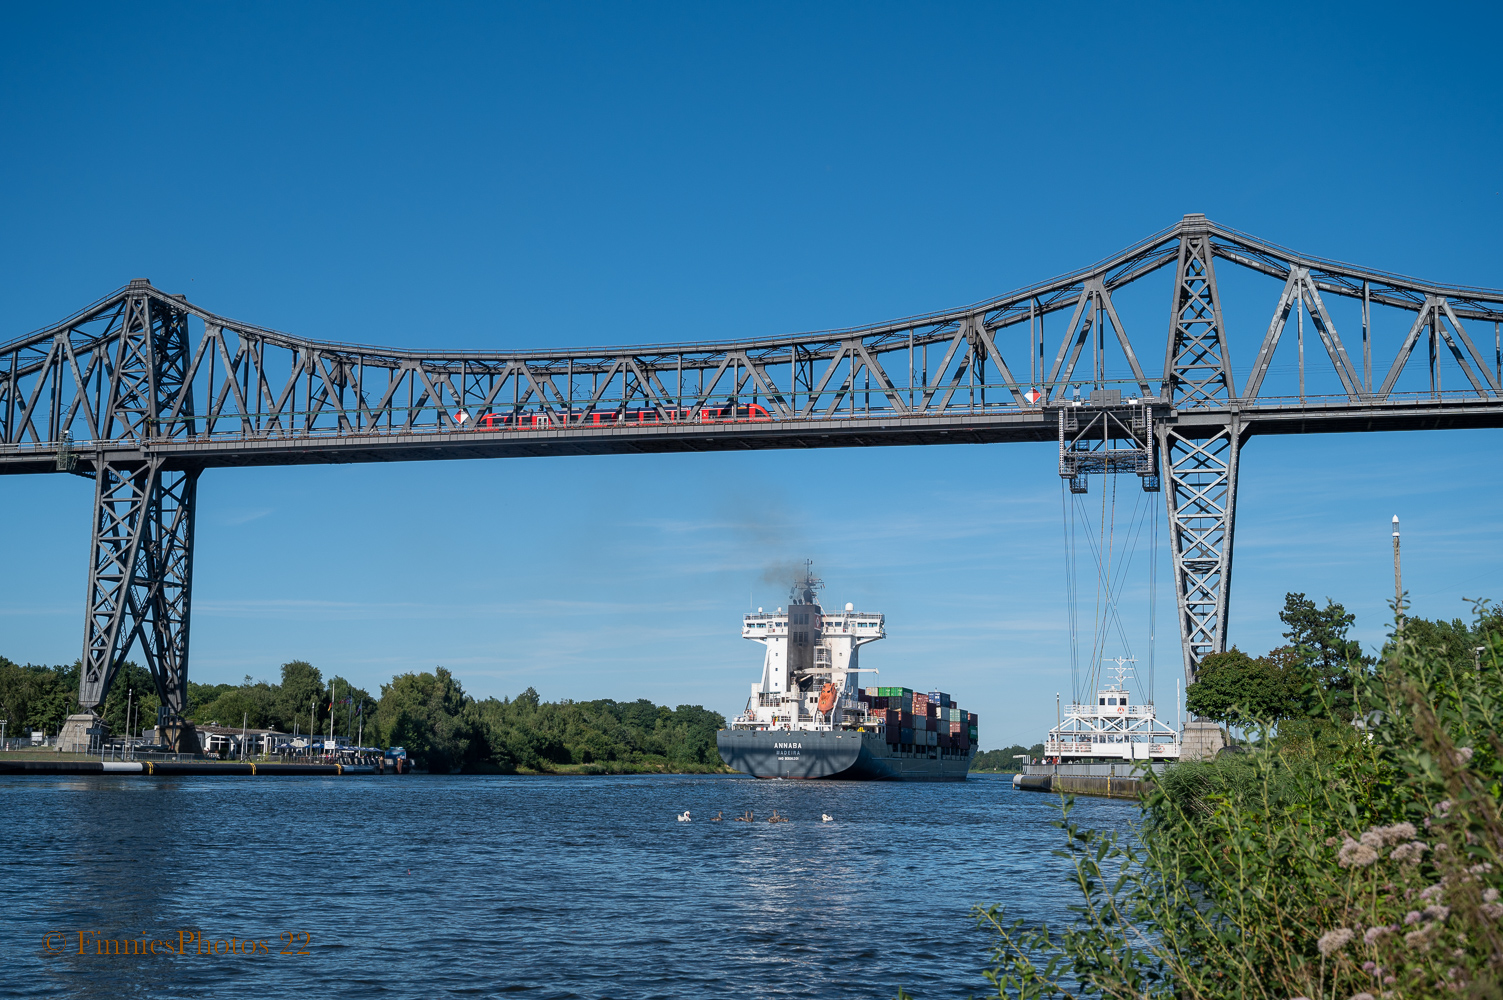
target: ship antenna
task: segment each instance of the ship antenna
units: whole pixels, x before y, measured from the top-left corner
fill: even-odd
[[[823,581],[815,576],[812,571],[813,560],[805,559],[804,568],[800,578],[795,580],[790,592],[790,603],[812,604],[816,603],[816,592],[824,587]]]

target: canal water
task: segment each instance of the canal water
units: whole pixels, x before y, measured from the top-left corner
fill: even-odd
[[[891,998],[901,986],[918,998],[983,996],[989,943],[971,911],[978,904],[1004,903],[1015,916],[1057,922],[1069,918],[1069,863],[1050,853],[1063,845],[1055,796],[1013,791],[1007,776],[977,776],[956,784],[802,783],[720,776],[544,777],[411,775],[398,777],[0,778],[0,955],[0,995],[9,997],[354,998],[394,997],[665,998],[741,997]],[[1127,831],[1139,813],[1131,802],[1081,799],[1074,818],[1098,829]],[[774,810],[792,822],[767,823]],[[755,822],[731,821],[750,810]]]

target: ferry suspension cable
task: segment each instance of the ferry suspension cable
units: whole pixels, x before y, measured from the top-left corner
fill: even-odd
[[[1119,546],[1116,535],[1117,511],[1117,474],[1111,474],[1111,490],[1103,489],[1099,518],[1093,518],[1078,494],[1072,496],[1061,479],[1062,516],[1064,520],[1067,605],[1073,693],[1076,703],[1083,703],[1096,687],[1108,642],[1115,637],[1127,659],[1133,659],[1132,644],[1121,614],[1123,591],[1147,526],[1149,538],[1148,637],[1148,677],[1136,679],[1143,702],[1154,701],[1154,647],[1156,639],[1156,565],[1158,542],[1156,510],[1150,494],[1138,495],[1126,520],[1124,545]],[[1090,657],[1083,675],[1080,661],[1081,617],[1079,553],[1078,538],[1084,538],[1095,568],[1095,580]]]

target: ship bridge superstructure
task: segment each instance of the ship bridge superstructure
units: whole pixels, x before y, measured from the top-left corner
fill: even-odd
[[[823,585],[806,563],[802,577],[793,585],[789,605],[768,614],[761,609],[743,618],[743,637],[766,646],[761,680],[753,684],[745,712],[734,723],[739,728],[831,729],[865,722],[867,709],[858,698],[859,648],[886,637],[883,614],[858,611],[848,602],[843,611],[825,612],[816,595]]]

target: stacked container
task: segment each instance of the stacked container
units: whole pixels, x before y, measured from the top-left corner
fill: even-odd
[[[872,719],[882,726],[888,744],[939,748],[953,751],[968,752],[977,739],[977,716],[960,709],[948,693],[938,691],[923,693],[900,687],[870,687],[859,690],[856,696]]]

